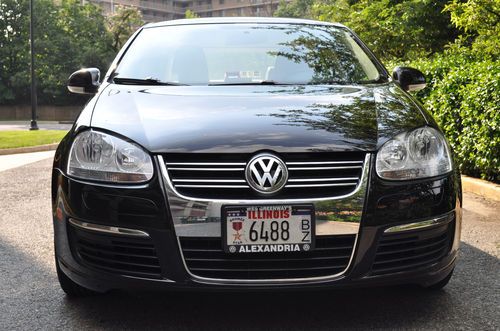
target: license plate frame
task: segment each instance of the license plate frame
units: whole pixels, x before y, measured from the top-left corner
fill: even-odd
[[[293,252],[307,252],[315,249],[315,214],[314,205],[310,204],[257,204],[255,205],[225,205],[221,207],[221,224],[222,244],[224,252],[232,254],[278,253]],[[269,242],[263,243],[259,241],[258,242],[248,243],[248,238],[240,243],[228,243],[228,220],[235,220],[238,216],[228,216],[228,213],[235,213],[239,212],[242,216],[244,209],[247,213],[245,217],[241,216],[239,217],[245,219],[241,222],[248,222],[257,221],[261,223],[259,230],[265,225],[262,223],[266,221],[271,222],[271,220],[264,218],[256,220],[248,220],[248,210],[285,210],[286,207],[289,211],[290,216],[294,216],[293,222],[298,222],[297,219],[306,216],[301,213],[308,212],[309,229],[308,231],[310,239],[308,242],[304,242],[290,241],[286,243],[281,242],[277,243]],[[302,219],[300,224],[296,223],[292,223],[292,227],[303,226]],[[245,223],[246,229],[248,229],[248,223]],[[295,239],[298,232],[295,229]],[[231,227],[230,231],[236,230]],[[243,232],[243,225],[240,226]],[[242,235],[248,235],[248,232]],[[301,234],[305,234],[305,230]],[[285,245],[289,245],[288,249]],[[277,221],[277,219],[272,220]]]

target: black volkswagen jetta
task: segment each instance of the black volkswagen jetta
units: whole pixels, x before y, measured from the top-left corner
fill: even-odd
[[[449,281],[456,261],[461,225],[461,186],[448,144],[432,117],[406,92],[425,87],[425,79],[417,69],[396,67],[392,77],[353,32],[341,25],[306,20],[241,18],[180,20],[146,25],[134,34],[119,53],[100,84],[98,69],[83,69],[72,74],[67,87],[74,93],[95,94],[57,149],[53,167],[52,196],[57,271],[62,288],[70,295],[82,295],[122,288],[280,289],[378,285],[411,283],[430,288],[442,288]]]

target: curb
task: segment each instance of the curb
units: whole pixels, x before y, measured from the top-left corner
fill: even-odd
[[[55,142],[55,144],[42,145],[36,146],[24,147],[16,148],[4,149],[0,149],[0,155],[7,155],[25,153],[39,152],[46,151],[56,150],[59,144]]]
[[[491,200],[500,201],[500,185],[483,180],[462,175],[461,177],[462,183],[462,188],[464,192],[468,192],[476,194]]]

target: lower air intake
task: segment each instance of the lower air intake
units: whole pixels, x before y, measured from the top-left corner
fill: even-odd
[[[372,275],[380,275],[414,270],[428,266],[437,262],[449,253],[453,241],[454,225],[454,221],[443,225],[424,230],[418,230],[401,233],[384,233],[379,242],[374,263],[372,269]]]
[[[337,236],[316,236],[316,246],[315,250],[307,252],[265,253],[239,254],[231,254],[223,252],[221,237],[181,237],[180,242],[186,265],[192,274],[205,278],[247,280],[308,278],[335,275],[344,271],[348,266],[355,242],[356,235],[341,235]]]
[[[140,277],[145,278],[161,278],[161,269],[154,245],[150,238],[141,238],[111,235],[82,230],[72,225],[68,228],[73,252],[80,261],[85,265],[91,268],[97,269],[116,274]]]

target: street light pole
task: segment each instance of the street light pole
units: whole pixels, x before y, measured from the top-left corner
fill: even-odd
[[[31,104],[32,116],[30,126],[30,130],[38,130],[37,119],[36,120],[37,114],[37,99],[36,82],[35,69],[34,64],[35,66],[34,42],[34,22],[33,11],[34,13],[33,4],[33,0],[30,0],[30,42],[31,70]]]

